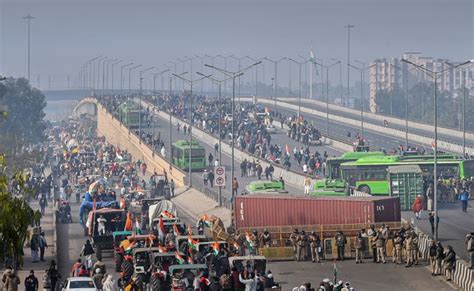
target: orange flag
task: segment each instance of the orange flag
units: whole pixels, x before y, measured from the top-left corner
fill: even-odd
[[[132,231],[133,229],[132,221],[131,212],[128,212],[127,215],[127,217],[124,230],[127,231]]]

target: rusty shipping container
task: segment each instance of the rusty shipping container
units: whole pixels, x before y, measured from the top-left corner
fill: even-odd
[[[234,217],[236,229],[244,227],[266,227],[304,225],[345,224],[361,224],[385,222],[399,222],[401,219],[400,202],[398,197],[316,197],[281,195],[249,195],[249,196],[237,196],[234,203]]]

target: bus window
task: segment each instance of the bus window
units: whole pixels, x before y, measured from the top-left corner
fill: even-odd
[[[465,178],[474,177],[474,160],[465,160],[467,161],[463,161],[464,172],[464,176]]]

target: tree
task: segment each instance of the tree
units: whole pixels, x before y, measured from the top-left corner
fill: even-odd
[[[46,105],[45,96],[38,90],[31,87],[26,79],[22,78],[14,79],[9,77],[0,87],[0,108],[2,108],[2,116],[9,116],[0,123],[0,132],[1,138],[12,139],[9,143],[11,147],[11,152],[16,156],[21,146],[26,146],[44,139],[44,131],[46,127],[43,119],[45,115],[43,111]],[[6,153],[10,153],[10,149],[6,149]],[[7,110],[8,115],[4,114]]]

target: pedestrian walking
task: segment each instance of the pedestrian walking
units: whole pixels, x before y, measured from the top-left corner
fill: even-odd
[[[56,262],[53,260],[48,271],[49,279],[51,287],[51,290],[56,290],[56,285],[58,281],[61,277],[57,269]]]
[[[435,276],[436,266],[436,260],[437,250],[436,241],[434,240],[432,240],[429,249],[429,260],[432,271],[432,276]]]
[[[213,171],[209,171],[208,178],[208,182],[209,182],[211,189],[214,185],[214,173]]]
[[[208,182],[209,174],[207,170],[208,169],[205,169],[202,175],[204,185],[207,186]]]
[[[39,282],[37,278],[36,278],[34,274],[34,270],[31,270],[29,275],[25,278],[24,284],[25,286],[25,291],[38,291],[39,287]]]
[[[40,209],[42,216],[46,215],[45,214],[45,209],[47,205],[47,199],[45,195],[43,194],[40,199],[39,201]]]
[[[469,193],[465,187],[459,197],[460,200],[462,204],[462,210],[463,212],[467,212],[468,201],[469,197]]]
[[[237,197],[238,193],[239,184],[236,177],[234,177],[232,183],[232,195]]]
[[[434,274],[435,272],[435,276],[437,275],[441,275],[442,269],[443,268],[442,264],[445,257],[444,250],[444,249],[441,243],[439,242],[437,243],[436,252],[436,264]]]
[[[4,283],[3,288],[4,291],[16,291],[18,290],[18,286],[21,282],[20,283],[20,279],[14,270],[10,269],[8,269],[4,275],[2,279],[3,283]]]
[[[32,260],[33,263],[39,262],[38,252],[39,250],[39,237],[37,234],[33,234],[31,239],[30,241],[30,245]]]
[[[90,242],[90,240],[86,240],[86,241],[81,251],[81,257],[82,255],[85,259],[85,265],[88,270],[90,270],[92,266],[92,256],[95,252]]]
[[[170,191],[171,197],[174,197],[175,193],[175,183],[173,179],[171,179],[170,183],[169,187],[170,185]]]
[[[311,178],[309,176],[306,176],[305,180],[304,178],[304,185],[303,183],[304,189],[304,193],[305,195],[309,195],[310,191],[311,182]]]
[[[219,148],[219,144],[217,143],[215,143],[214,148],[215,155],[217,155]]]
[[[423,209],[422,198],[421,200],[421,195],[418,195],[415,199],[415,200],[412,206],[412,210],[415,214],[416,219],[420,219],[420,214]]]
[[[430,184],[426,192],[427,202],[427,211],[433,211],[433,196],[434,198],[433,191],[433,186]]]
[[[40,259],[41,261],[45,261],[44,258],[45,248],[48,248],[48,245],[45,237],[45,233],[43,232],[41,232],[39,237],[39,241]]]
[[[207,164],[211,165],[214,157],[213,157],[212,153],[209,153],[208,157],[208,161],[209,163]]]

